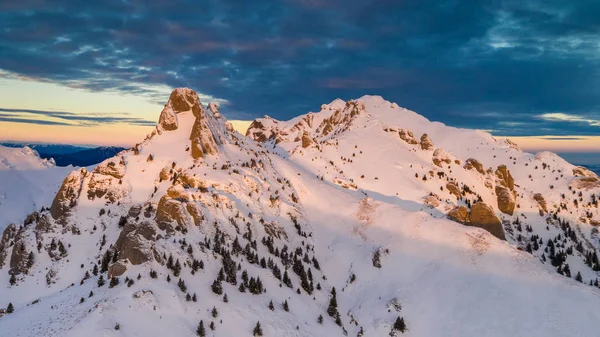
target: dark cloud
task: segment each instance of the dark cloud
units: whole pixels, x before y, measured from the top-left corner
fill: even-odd
[[[100,113],[93,113],[89,114],[60,111],[50,111],[27,109],[16,109],[0,108],[0,120],[8,122],[15,122],[46,125],[61,125],[84,126],[93,126],[103,124],[109,124],[122,123],[140,126],[155,126],[156,122],[142,119],[124,116],[125,114],[118,116]]]
[[[284,120],[313,109],[336,98],[349,99],[376,93],[428,117],[451,125],[491,130],[498,135],[541,135],[598,134],[600,127],[591,121],[600,120],[600,3],[596,0],[563,1],[479,0],[446,1],[424,0],[320,0],[284,0],[128,1],[112,0],[99,2],[71,1],[46,2],[34,0],[4,0],[0,5],[0,68],[21,75],[94,90],[115,90],[146,96],[157,103],[167,100],[152,85],[189,86],[204,94],[229,101],[222,111],[231,119],[256,117],[267,114]],[[550,113],[562,113],[576,118],[550,119],[540,117]]]

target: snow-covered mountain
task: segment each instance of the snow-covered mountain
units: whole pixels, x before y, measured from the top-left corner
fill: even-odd
[[[206,336],[251,336],[261,330],[264,336],[597,336],[596,322],[600,316],[600,290],[596,279],[600,264],[597,259],[600,180],[593,172],[571,165],[553,153],[526,154],[508,140],[498,140],[484,132],[452,128],[429,120],[374,95],[347,102],[336,100],[317,111],[283,122],[266,117],[253,122],[246,136],[237,133],[220,113],[217,104],[201,105],[195,92],[176,88],[162,112],[156,129],[135,147],[99,164],[92,172],[80,168],[68,174],[48,209],[30,214],[23,225],[8,226],[0,242],[0,287],[3,301],[12,303],[15,311],[0,318],[2,333],[8,336],[190,336],[196,334],[201,321]]]
[[[9,223],[21,223],[28,214],[48,204],[52,201],[57,190],[65,176],[73,168],[56,168],[54,161],[40,158],[37,152],[28,147],[12,148],[0,146],[0,231],[4,229]]]

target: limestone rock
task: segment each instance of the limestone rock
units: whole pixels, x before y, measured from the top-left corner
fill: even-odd
[[[441,168],[443,167],[443,163],[448,164],[448,165],[452,163],[453,159],[447,152],[439,148],[434,151],[432,160],[434,164],[435,165]]]
[[[133,218],[134,218],[138,217],[141,213],[142,209],[142,205],[138,204],[136,205],[132,205],[129,210],[127,215]]]
[[[498,179],[498,181],[502,186],[507,187],[510,191],[514,191],[514,179],[511,174],[510,172],[505,165],[500,165],[495,172],[496,175]]]
[[[312,145],[313,142],[310,137],[308,133],[305,130],[302,135],[302,148],[306,148]]]
[[[583,189],[587,190],[596,188],[600,188],[600,180],[598,177],[594,176],[589,176],[591,177],[578,177],[573,179],[570,183],[571,188],[576,189]]]
[[[457,184],[453,182],[448,182],[446,185],[446,189],[452,194],[457,197],[458,200],[461,196],[460,188],[459,188]]]
[[[29,253],[26,248],[23,238],[24,232],[21,230],[19,230],[15,238],[10,260],[10,265],[9,274],[14,275],[22,274],[27,272],[27,261]]]
[[[52,203],[50,210],[51,215],[55,220],[61,218],[66,215],[71,208],[75,205],[80,195],[83,184],[83,180],[87,174],[86,168],[82,168],[71,172],[64,180]]]
[[[169,180],[170,176],[171,169],[169,166],[165,166],[160,172],[159,175],[160,181],[164,181]]]
[[[572,172],[574,176],[589,177],[597,177],[597,175],[593,172],[583,167],[579,166],[572,169]]]
[[[433,143],[427,134],[426,133],[422,135],[420,139],[420,145],[422,150],[428,150],[426,151],[432,150],[434,149],[434,145]]]
[[[473,158],[470,158],[466,160],[464,165],[463,167],[468,170],[470,170],[474,169],[481,174],[486,174],[485,170],[483,166],[480,162]]]
[[[547,205],[545,199],[541,193],[537,193],[533,195],[534,200],[538,203],[538,205],[543,212],[546,213],[548,212],[547,207]]]
[[[196,117],[189,139],[191,140],[191,152],[194,159],[202,158],[206,155],[213,155],[219,152],[218,151],[217,144],[221,144],[221,142],[215,135],[209,126],[207,119],[203,111]]]
[[[470,225],[484,229],[491,233],[493,235],[502,240],[505,240],[505,236],[501,221],[495,214],[493,208],[486,204],[482,202],[478,202],[472,206],[469,218],[470,218]]]
[[[495,190],[497,197],[497,201],[499,210],[504,213],[509,215],[513,215],[516,203],[515,199],[514,194],[510,189],[504,186],[496,186]]]
[[[108,159],[97,165],[93,172],[93,173],[98,174],[111,176],[117,179],[121,179],[125,176],[126,168],[125,162],[123,157],[117,157]]]
[[[400,129],[398,130],[399,136],[400,138],[409,144],[414,145],[418,144],[418,142],[411,131],[406,129]]]
[[[11,224],[6,227],[0,240],[0,268],[2,268],[5,262],[6,256],[7,258],[9,248],[11,244],[16,237],[17,233],[17,227],[15,224]]]
[[[163,109],[160,115],[158,123],[159,125],[163,130],[170,131],[176,130],[178,127],[178,118],[172,107],[168,103]]]
[[[201,113],[201,109],[200,102],[199,98],[196,92],[188,88],[178,88],[173,90],[169,98],[168,106],[169,104],[175,113],[179,113],[191,110],[196,118]]]
[[[108,272],[108,277],[109,279],[113,277],[118,277],[124,274],[127,269],[127,264],[126,262],[122,260],[123,261],[118,261],[114,263],[109,267]]]
[[[149,222],[146,221],[139,224],[129,223],[122,230],[115,244],[115,249],[117,250],[119,259],[124,260],[128,260],[131,264],[136,265],[152,260],[154,255],[153,252],[153,244],[157,238],[157,232],[155,226]]]
[[[458,222],[462,224],[468,224],[470,221],[469,216],[469,212],[465,206],[458,206],[450,211],[447,215],[448,218],[454,221]]]

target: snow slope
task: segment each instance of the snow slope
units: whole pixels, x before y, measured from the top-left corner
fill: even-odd
[[[0,230],[4,229],[9,223],[21,223],[27,214],[44,206],[49,206],[64,177],[73,168],[57,168],[52,160],[41,159],[34,150],[27,147],[19,148],[12,148],[0,146]]]
[[[234,131],[214,105],[202,107],[193,91],[176,88],[162,112],[156,130],[135,147],[101,163],[93,171],[77,170],[67,176],[50,209],[32,215],[33,221],[22,229],[7,230],[0,246],[0,287],[3,301],[13,303],[16,312],[0,318],[2,333],[11,336],[191,336],[201,320],[209,336],[250,336],[259,321],[265,336],[508,336],[597,336],[596,322],[600,317],[600,289],[594,285],[597,275],[597,203],[593,202],[600,190],[596,176],[547,152],[535,155],[522,152],[515,145],[480,131],[456,129],[432,121],[374,95],[347,102],[337,100],[314,112],[283,123],[269,118],[255,120],[245,137]],[[473,218],[464,225],[449,219],[447,214],[461,206],[473,214],[477,202],[488,205],[502,235],[493,235]],[[339,324],[328,314],[332,287],[336,287]],[[500,191],[510,193],[515,200],[512,215],[499,200]],[[401,316],[407,324],[407,331],[394,330],[393,323]],[[250,286],[259,277],[264,289]],[[457,186],[456,194],[447,188],[451,182]],[[109,288],[109,278],[120,283]],[[573,279],[579,271],[583,282]],[[545,211],[538,200],[543,195]],[[480,173],[474,162],[483,164]],[[98,285],[100,277],[108,282]]]

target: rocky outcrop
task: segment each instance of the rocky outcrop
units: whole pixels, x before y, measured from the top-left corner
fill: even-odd
[[[13,275],[17,275],[21,274],[26,273],[28,269],[27,262],[29,253],[26,248],[24,241],[24,230],[19,230],[15,238],[10,260],[10,265],[9,274]]]
[[[419,143],[416,139],[412,131],[405,129],[399,129],[398,131],[400,139],[401,139],[408,143],[408,144],[415,145]]]
[[[537,193],[533,195],[533,198],[537,203],[540,209],[543,213],[547,213],[548,212],[547,208],[547,204],[545,200],[545,199],[541,193]]]
[[[434,145],[433,143],[427,134],[426,133],[422,135],[420,139],[420,145],[422,150],[428,150],[426,151],[433,150],[434,150]]]
[[[97,165],[93,172],[95,174],[99,174],[104,175],[111,176],[117,179],[122,179],[125,175],[126,169],[126,165],[123,157],[112,158],[108,159],[101,163]]]
[[[187,228],[193,225],[200,226],[204,218],[201,208],[194,202],[190,200],[190,199],[180,185],[169,188],[165,196],[163,196],[160,200],[158,204],[155,218],[161,230],[173,231],[172,223],[176,223],[180,228]]]
[[[302,148],[306,148],[312,145],[313,142],[310,137],[308,133],[306,132],[307,131],[303,132],[301,140],[302,142]]]
[[[438,148],[434,151],[432,160],[434,164],[435,165],[441,168],[442,168],[444,163],[448,165],[452,163],[453,159],[448,153],[443,150]]]
[[[482,202],[478,202],[472,206],[469,217],[470,221],[470,225],[484,229],[501,240],[505,240],[505,236],[501,221],[495,214],[493,208],[486,204]]]
[[[202,110],[198,96],[196,92],[188,88],[178,88],[173,90],[169,98],[169,100],[162,111],[158,121],[159,126],[162,130],[171,131],[178,129],[178,119],[177,114],[191,110],[196,117],[200,115]]]
[[[450,211],[447,215],[448,218],[454,221],[458,222],[462,224],[467,224],[470,222],[468,209],[464,206],[458,206]]]
[[[122,275],[126,272],[127,268],[127,264],[126,261],[122,260],[123,261],[118,261],[112,264],[108,269],[108,277],[109,279],[113,277],[118,277]]]
[[[224,141],[223,141],[221,133],[225,131],[225,125],[222,125],[222,129],[220,133],[217,120],[220,118],[216,105],[212,105],[212,109],[207,112],[199,106],[199,112],[194,114],[196,118],[189,138],[191,142],[191,152],[194,159],[202,158],[206,155],[213,155],[218,153],[218,145],[222,145]]]
[[[466,160],[464,165],[463,167],[468,170],[472,170],[474,169],[481,174],[486,174],[486,172],[482,164],[477,160],[473,158],[470,158]]]
[[[516,202],[514,194],[510,189],[504,186],[496,186],[495,190],[497,197],[497,202],[499,210],[504,213],[509,215],[513,215],[515,207]]]
[[[152,260],[154,255],[154,243],[158,237],[156,227],[151,223],[146,221],[139,224],[129,223],[122,230],[115,244],[115,248],[118,253],[119,260],[125,260],[134,265],[141,264]],[[115,272],[121,269],[119,266]]]
[[[514,179],[511,174],[510,172],[505,165],[501,165],[499,166],[498,166],[495,172],[497,178],[497,182],[502,186],[507,187],[510,191],[514,191]]]
[[[461,193],[459,188],[457,184],[453,182],[448,182],[446,185],[446,189],[458,199],[461,197]]]
[[[69,210],[74,207],[80,195],[83,184],[83,180],[87,174],[86,168],[82,168],[71,172],[64,180],[52,203],[50,210],[52,217],[56,220],[68,214]]]
[[[0,240],[0,268],[2,268],[6,260],[8,253],[9,249],[14,242],[17,234],[17,227],[15,224],[11,224],[6,227]]]
[[[600,180],[598,177],[594,176],[589,176],[591,177],[579,177],[575,178],[570,182],[569,186],[571,186],[571,188],[578,189],[582,189],[587,190],[591,189],[600,188]]]
[[[579,166],[572,169],[572,171],[573,175],[577,177],[597,177],[597,175],[593,172],[584,167]]]
[[[484,229],[501,240],[505,240],[505,236],[500,219],[496,216],[492,207],[482,202],[475,203],[469,212],[465,206],[459,206],[450,211],[447,215],[449,219],[465,225],[478,227]]]
[[[178,129],[178,118],[171,105],[167,104],[163,109],[160,115],[159,119],[158,124],[163,130],[168,131],[172,131]]]

